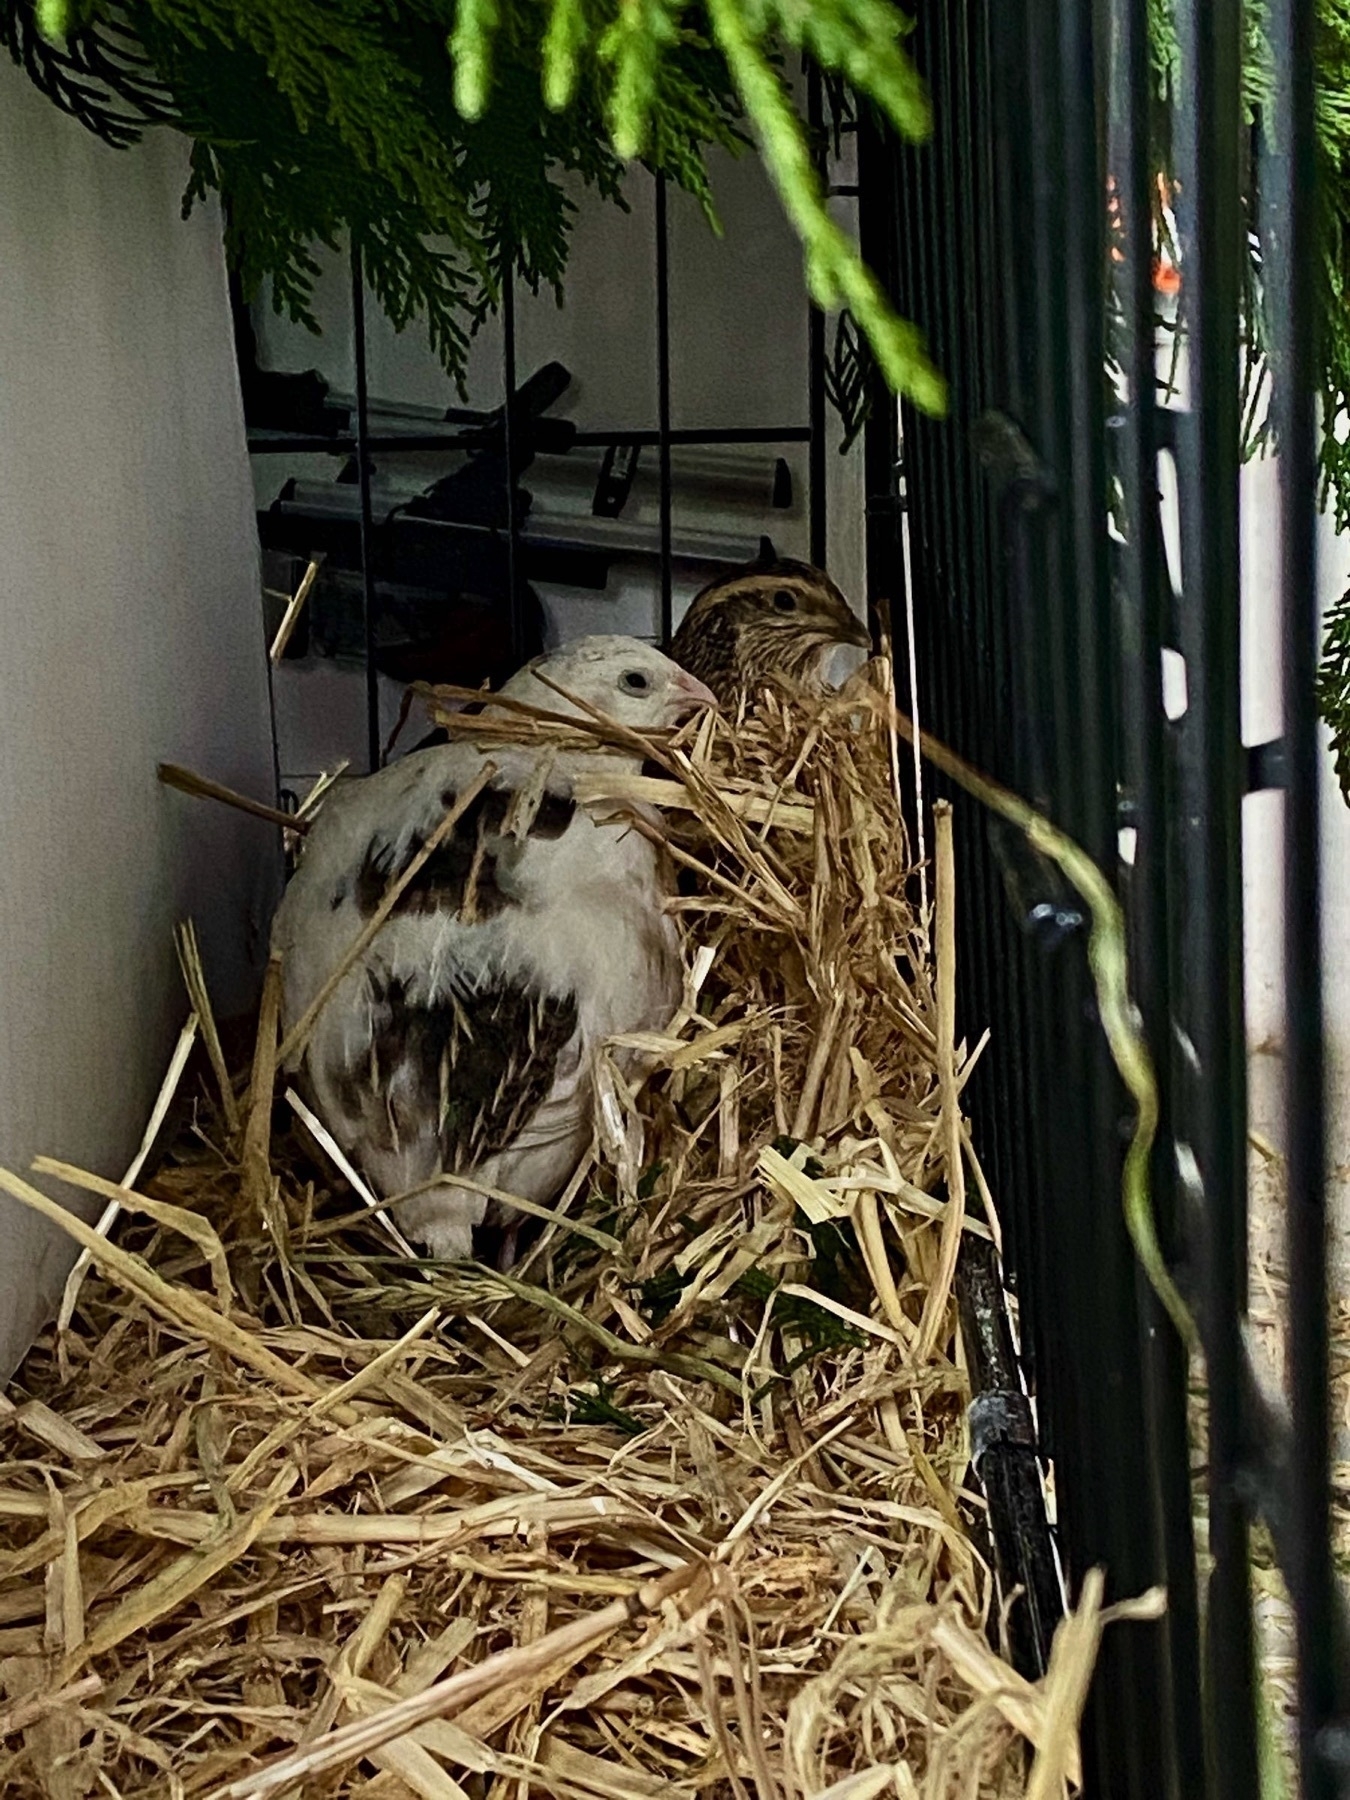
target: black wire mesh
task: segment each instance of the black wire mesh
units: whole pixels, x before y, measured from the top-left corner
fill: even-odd
[[[920,12],[914,43],[934,93],[935,141],[914,153],[871,134],[861,173],[864,246],[903,310],[921,322],[951,383],[951,418],[939,424],[905,413],[903,451],[922,724],[1037,804],[1112,874],[1126,908],[1136,997],[1160,1078],[1162,1114],[1151,1179],[1163,1243],[1199,1314],[1207,1360],[1208,1575],[1202,1608],[1193,1528],[1185,1350],[1139,1273],[1123,1221],[1119,1182],[1130,1113],[1096,1018],[1081,907],[1059,878],[968,806],[957,812],[965,1033],[994,1033],[969,1091],[977,1137],[1001,1202],[1044,1448],[1054,1457],[1058,1540],[1072,1590],[1100,1563],[1116,1596],[1166,1581],[1168,1617],[1107,1633],[1086,1719],[1085,1788],[1091,1796],[1235,1798],[1259,1791],[1249,1552],[1253,1516],[1269,1521],[1299,1615],[1304,1794],[1334,1792],[1343,1734],[1330,1722],[1346,1701],[1328,1544],[1327,1348],[1314,664],[1317,642],[1310,318],[1314,178],[1311,4],[1284,0],[1271,16],[1281,77],[1257,131],[1265,146],[1263,252],[1282,265],[1271,310],[1276,432],[1281,446],[1286,742],[1247,753],[1239,733],[1239,285],[1245,224],[1240,159],[1241,16],[1188,0],[1176,8],[1182,67],[1175,109],[1190,389],[1185,413],[1156,406],[1150,112],[1155,102],[1145,0],[935,0]],[[1293,1430],[1256,1394],[1244,1339],[1247,1255],[1241,804],[1253,773],[1286,781],[1285,882]],[[905,572],[888,511],[896,502],[894,424],[877,408],[869,427],[869,582],[895,604]],[[1158,456],[1174,454],[1181,500],[1182,591],[1171,593],[1160,538]],[[1184,656],[1188,704],[1174,723],[1163,714],[1162,649]],[[1120,219],[1115,293],[1108,292],[1107,194]],[[1107,380],[1108,350],[1123,348],[1122,390]]]
[[[654,180],[654,312],[657,379],[656,428],[565,429],[567,449],[655,447],[658,461],[658,634],[664,644],[672,636],[674,575],[674,447],[806,445],[808,455],[807,515],[811,557],[823,564],[827,547],[826,370],[823,314],[810,307],[806,379],[807,425],[673,428],[672,415],[670,226],[667,181],[660,175]],[[382,609],[380,559],[371,499],[372,453],[409,454],[479,446],[488,415],[448,409],[444,423],[426,431],[371,431],[364,282],[359,247],[352,246],[349,259],[355,394],[347,430],[328,420],[322,433],[248,422],[251,455],[291,457],[315,452],[350,456],[360,501],[358,570],[362,597],[367,755],[369,768],[378,768],[383,754],[376,644]],[[516,285],[509,257],[503,266],[501,308],[503,393],[501,416],[504,477],[503,517],[500,524],[457,520],[456,530],[501,539],[505,554],[510,634],[517,664],[527,655],[529,630],[526,558],[516,476],[529,451],[522,440],[531,425],[521,421],[517,368]],[[232,291],[246,401],[259,374],[256,341],[236,282]],[[824,113],[818,74],[809,85],[811,117],[819,127]]]

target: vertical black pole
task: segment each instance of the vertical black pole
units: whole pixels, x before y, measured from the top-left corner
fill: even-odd
[[[1166,735],[1161,683],[1164,578],[1159,493],[1150,121],[1152,77],[1146,0],[1117,0],[1112,153],[1123,229],[1121,290],[1126,322],[1128,395],[1118,453],[1127,524],[1121,564],[1126,601],[1124,658],[1126,778],[1135,804],[1136,848],[1129,883],[1130,944],[1136,997],[1159,1076],[1161,1113],[1149,1177],[1165,1245],[1172,1250],[1176,1181],[1169,1072],[1172,1045]],[[1167,1772],[1172,1792],[1189,1800],[1203,1791],[1204,1771],[1198,1605],[1185,1396],[1188,1384],[1188,1352],[1152,1292],[1141,1284],[1146,1407],[1154,1448],[1156,1528],[1168,1577],[1169,1611],[1159,1634],[1167,1645],[1159,1695],[1168,1712],[1162,1735],[1174,1754]]]
[[[377,598],[372,561],[374,549],[368,433],[368,396],[363,272],[359,245],[353,241],[351,251],[352,320],[355,364],[356,405],[356,453],[360,511],[360,549],[363,601],[364,647],[369,769],[374,772],[381,763],[381,739],[378,671],[376,661]]]
[[[515,414],[517,385],[516,368],[515,271],[513,249],[508,245],[504,253],[501,276],[502,280],[505,492],[507,535],[507,580],[510,627],[513,661],[518,665],[525,661],[525,632],[524,601],[519,578],[519,525],[516,482]]]
[[[810,559],[817,567],[825,567],[828,555],[826,480],[825,315],[818,306],[808,302],[809,352],[808,363],[809,407],[809,517]],[[823,85],[820,71],[814,62],[807,61],[808,121],[813,141],[813,152],[818,172],[824,174],[826,160],[823,143]]]
[[[901,454],[898,404],[876,365],[870,368],[872,406],[864,425],[865,559],[868,604],[883,599],[888,603],[892,624],[894,671],[897,695],[905,710],[913,715],[917,702],[910,690],[909,658],[903,652],[905,635],[906,570],[898,480]],[[859,193],[858,221],[861,252],[892,298],[900,296],[901,258],[897,231],[899,150],[864,109],[858,123],[857,146]]]
[[[666,176],[656,176],[655,215],[657,308],[659,504],[660,556],[660,642],[669,645],[673,630],[672,602],[673,598],[671,429],[669,279],[669,250]]]
[[[1329,1501],[1329,1406],[1325,1181],[1325,1080],[1322,993],[1319,784],[1321,777],[1315,686],[1319,626],[1315,502],[1317,488],[1315,331],[1318,278],[1315,112],[1315,8],[1312,0],[1275,0],[1270,12],[1277,83],[1271,164],[1274,237],[1272,322],[1281,506],[1283,714],[1286,760],[1283,879],[1290,1388],[1293,1408],[1292,1593],[1296,1608],[1302,1800],[1330,1800],[1336,1782],[1318,1754],[1318,1739],[1337,1705],[1333,1644]]]
[[[1240,729],[1239,392],[1238,330],[1240,258],[1241,21],[1238,9],[1182,0],[1176,11],[1183,77],[1177,123],[1183,294],[1191,400],[1178,455],[1183,555],[1182,648],[1186,659],[1188,706],[1181,728],[1182,807],[1186,845],[1184,950],[1187,967],[1185,1026],[1198,1064],[1180,1123],[1198,1164],[1204,1199],[1203,1326],[1208,1377],[1210,1586],[1206,1625],[1206,1716],[1212,1792],[1224,1800],[1244,1800],[1256,1790],[1254,1657],[1247,1520],[1241,1492],[1243,1462],[1242,1329],[1247,1305],[1246,1084],[1241,846],[1243,769]]]

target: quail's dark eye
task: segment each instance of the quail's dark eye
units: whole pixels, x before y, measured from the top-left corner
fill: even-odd
[[[649,676],[641,670],[630,670],[623,673],[620,679],[620,686],[627,692],[635,694],[644,694],[649,691],[651,684]]]
[[[773,597],[773,606],[779,613],[794,613],[797,609],[797,598],[788,590],[778,590]]]

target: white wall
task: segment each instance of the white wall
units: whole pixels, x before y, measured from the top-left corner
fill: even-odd
[[[1323,761],[1321,837],[1326,1042],[1328,1065],[1328,1191],[1333,1275],[1338,1296],[1350,1296],[1350,808],[1341,796],[1329,750]],[[1277,1149],[1283,1147],[1283,1037],[1281,872],[1283,803],[1279,793],[1249,795],[1244,803],[1245,950],[1251,1122]],[[1242,479],[1243,737],[1249,745],[1276,738],[1281,730],[1279,587],[1278,469],[1274,458],[1249,463]],[[1259,1250],[1282,1257],[1283,1172],[1257,1153],[1252,1160],[1255,1239]],[[1323,516],[1319,538],[1318,598],[1323,612],[1350,584],[1350,538],[1335,536],[1330,516]]]
[[[246,1006],[274,894],[275,866],[268,828],[160,787],[155,762],[171,758],[266,798],[273,780],[254,524],[217,220],[212,211],[179,220],[187,166],[182,141],[161,132],[135,151],[115,154],[57,111],[0,55],[0,618],[0,1162],[18,1170],[43,1151],[118,1177],[133,1153],[185,1008],[175,971],[172,925],[193,914],[222,1012]],[[0,1195],[0,1376],[10,1371],[59,1292],[69,1241]]]

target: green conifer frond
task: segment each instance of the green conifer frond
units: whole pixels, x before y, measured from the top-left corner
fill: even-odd
[[[454,67],[455,103],[461,115],[470,120],[480,119],[486,107],[491,83],[492,43],[500,22],[500,14],[495,0],[460,0],[449,48]]]
[[[549,23],[543,43],[544,99],[551,111],[558,112],[570,105],[576,90],[580,56],[589,36],[583,0],[552,0]]]
[[[495,303],[507,264],[532,286],[561,287],[574,208],[569,176],[621,205],[624,165],[637,158],[693,195],[715,225],[706,161],[711,148],[738,149],[752,134],[803,246],[809,288],[825,305],[848,305],[892,385],[929,410],[941,410],[944,390],[915,330],[898,318],[849,239],[831,219],[799,117],[780,73],[785,54],[801,52],[875,102],[904,137],[921,138],[929,127],[924,89],[902,46],[909,22],[891,0],[435,0],[0,0],[6,44],[43,33],[52,48],[44,91],[90,124],[90,109],[60,45],[120,32],[138,47],[169,103],[161,114],[194,139],[188,205],[217,190],[226,204],[229,251],[250,295],[266,280],[277,308],[312,327],[318,248],[359,244],[373,291],[397,325],[421,318],[447,371],[462,379],[469,334]],[[108,141],[117,141],[112,110],[106,112]]]
[[[1350,804],[1350,589],[1327,612],[1324,623],[1323,653],[1318,678],[1318,700],[1319,712],[1331,735],[1336,772],[1343,796]]]
[[[607,111],[611,135],[618,156],[628,161],[642,154],[648,141],[650,118],[656,104],[662,55],[679,39],[674,16],[664,0],[629,0],[607,27],[597,46],[600,58],[611,66],[613,82]]]
[[[854,243],[830,216],[803,125],[765,51],[764,39],[754,31],[744,0],[707,0],[713,30],[753,125],[764,162],[804,247],[807,287],[815,302],[826,309],[846,305],[867,337],[890,387],[930,414],[945,412],[945,382],[926,356],[920,331],[897,316],[876,279],[863,262]],[[907,135],[918,137],[928,129],[927,106],[913,112],[909,84],[897,78],[891,58],[879,58],[874,79],[863,91],[884,107],[901,130],[904,117],[911,123]]]
[[[714,225],[707,152],[754,141],[802,244],[808,287],[819,303],[850,312],[889,384],[928,411],[942,411],[946,392],[915,328],[901,319],[829,212],[803,124],[782,73],[788,55],[810,56],[832,88],[871,102],[905,140],[922,141],[930,127],[927,95],[904,46],[910,22],[893,0],[0,0],[0,38],[48,96],[115,145],[134,140],[139,123],[172,123],[194,139],[189,204],[216,190],[226,202],[230,253],[251,294],[266,280],[277,308],[310,325],[320,247],[359,243],[375,294],[398,325],[421,319],[448,371],[462,378],[469,334],[495,303],[506,263],[534,288],[563,282],[576,182],[621,205],[625,162],[636,157],[695,196]],[[1350,242],[1350,0],[1318,0],[1318,116],[1323,234],[1319,291],[1323,482],[1342,528],[1350,527]],[[1243,400],[1249,452],[1265,446],[1266,332],[1258,245],[1243,288],[1248,356]],[[1148,0],[1156,92],[1153,122],[1155,167],[1170,168],[1169,101],[1180,63],[1171,0]],[[1274,78],[1261,0],[1245,12],[1244,94],[1249,119],[1259,118]]]

